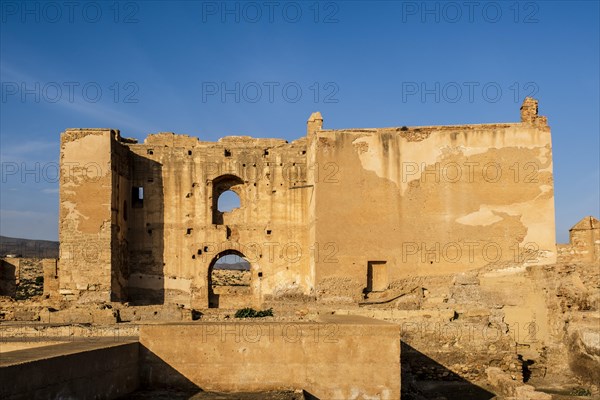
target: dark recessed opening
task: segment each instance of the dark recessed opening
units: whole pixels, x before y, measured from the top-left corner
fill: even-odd
[[[192,228],[187,228],[186,233],[187,235],[191,235],[191,234],[193,230]]]
[[[188,150],[188,155],[192,156],[190,155],[192,155],[192,151],[190,150]]]
[[[262,277],[263,275],[263,273],[262,272],[258,272],[258,277]]]
[[[272,230],[271,232],[271,230],[266,230],[266,234],[269,235],[271,235]]]
[[[227,157],[231,157],[232,154],[230,150],[226,149],[224,151],[224,156]]]
[[[148,149],[147,152],[148,155],[153,155],[153,150],[152,149]]]
[[[132,208],[139,208],[143,207],[144,193],[144,188],[140,186],[135,186],[133,187],[132,188],[132,198],[131,200],[132,204]]]
[[[265,149],[263,153],[264,156],[268,156],[269,154],[269,150],[267,149]]]

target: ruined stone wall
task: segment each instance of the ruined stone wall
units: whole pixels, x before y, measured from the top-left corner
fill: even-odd
[[[431,276],[462,272],[497,263],[547,264],[555,261],[551,134],[545,118],[537,115],[537,101],[527,98],[521,108],[521,123],[368,129],[322,130],[323,118],[316,112],[308,121],[307,136],[291,143],[278,139],[256,139],[244,136],[225,137],[216,142],[205,142],[193,137],[164,133],[149,135],[143,144],[120,137],[118,131],[102,129],[70,130],[63,133],[61,145],[61,206],[60,217],[61,266],[60,290],[69,299],[105,301],[129,301],[133,304],[177,304],[193,308],[213,306],[257,305],[266,300],[317,296],[321,301],[358,302],[366,295],[400,289],[409,276]],[[250,289],[216,293],[211,290],[210,275],[215,259],[224,254],[239,254],[251,263]],[[217,198],[228,189],[240,196],[241,206],[229,212],[217,211]]]
[[[317,294],[321,300],[354,302],[362,299],[363,291],[382,291],[399,285],[401,280],[410,276],[427,276],[466,271],[489,264],[505,262],[549,264],[555,261],[554,210],[551,143],[549,127],[528,116],[522,123],[430,127],[338,130],[316,130],[316,167],[322,173],[315,181],[315,197],[316,242],[329,246],[331,250],[315,260],[317,277]]]
[[[53,297],[58,295],[58,280],[57,259],[25,258],[4,258],[0,260],[0,296],[5,296],[13,298],[17,300],[26,300],[43,295],[47,297]]]
[[[596,263],[600,262],[600,221],[591,216],[584,218],[569,230],[570,243],[566,244],[557,244],[558,260],[561,262],[575,262]]]
[[[16,278],[18,271],[18,259],[13,258],[9,258],[0,260],[0,296],[15,297],[16,293]]]
[[[162,304],[164,300],[163,272],[164,264],[163,257],[165,232],[163,219],[164,211],[163,201],[162,168],[160,163],[146,157],[146,150],[133,148],[130,152],[131,160],[131,187],[129,191],[129,224],[129,265],[128,298],[135,303]],[[134,188],[143,188],[143,202],[133,198],[137,196]],[[157,148],[158,156],[162,148]]]
[[[118,135],[118,131],[107,129],[68,129],[61,136],[59,228],[60,256],[59,266],[60,272],[60,292],[67,300],[96,301],[110,301],[112,284],[111,279],[112,272],[111,255],[112,232],[111,213],[113,182],[111,163],[111,151],[112,143]]]
[[[58,298],[59,294],[59,278],[58,263],[58,259],[42,259],[43,285],[43,295],[48,298]]]
[[[208,307],[210,265],[219,254],[234,250],[245,256],[252,266],[251,295],[245,301],[249,304],[260,302],[264,296],[301,295],[311,293],[312,283],[307,280],[309,265],[306,241],[306,212],[308,199],[305,191],[293,189],[305,183],[304,171],[306,154],[305,140],[299,140],[289,144],[284,140],[241,137],[226,137],[216,143],[202,142],[195,138],[167,133],[149,136],[143,144],[128,145],[133,154],[133,185],[144,189],[143,205],[132,209],[132,223],[130,233],[130,268],[129,291],[131,300],[175,303],[196,307]],[[228,188],[240,196],[240,208],[224,214],[215,213],[218,194]]]

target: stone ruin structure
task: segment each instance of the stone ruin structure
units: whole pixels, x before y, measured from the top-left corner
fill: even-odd
[[[587,216],[582,219],[569,230],[569,244],[557,244],[558,260],[564,262],[575,262],[600,263],[600,221],[592,216]]]
[[[142,388],[192,384],[203,390],[254,391],[300,388],[320,398],[396,398],[413,399],[452,397],[459,393],[465,398],[552,399],[551,393],[598,395],[600,376],[600,221],[586,216],[570,230],[570,244],[555,244],[552,148],[547,118],[538,115],[537,101],[528,97],[522,104],[520,123],[327,130],[319,113],[310,115],[305,136],[294,141],[231,136],[212,142],[173,133],[151,134],[142,143],[122,137],[115,129],[69,129],[62,133],[59,226],[60,258],[44,260],[3,259],[0,268],[0,345],[18,349],[37,339],[62,341],[95,336],[93,361],[80,363],[81,352],[68,362],[61,346],[40,347],[59,371],[70,371],[63,362],[86,366],[87,391],[113,390],[112,398]],[[73,386],[74,397],[83,397],[81,380],[70,375],[46,378],[36,353],[9,352],[2,371],[16,384],[3,386],[0,397],[28,398],[41,387],[50,396]],[[237,319],[233,312],[246,307],[274,308],[274,317]],[[231,254],[245,259],[247,269],[240,275],[233,269],[219,269],[219,262]],[[228,211],[218,204],[227,191],[239,196],[240,206]],[[131,338],[115,347],[114,338]]]
[[[7,257],[5,258],[0,258],[0,296],[5,296],[21,300],[32,298],[42,295],[49,297],[58,295],[58,282],[57,259],[49,258],[21,258]]]
[[[325,130],[320,112],[310,115],[305,136],[294,141],[231,136],[212,142],[173,133],[150,134],[143,143],[122,137],[117,129],[67,129],[61,136],[59,292],[64,299],[82,302],[114,301],[135,304],[174,304],[196,309],[253,305],[270,299],[307,298],[323,303],[356,303],[377,297],[408,277],[460,273],[492,263],[515,261],[542,265],[556,262],[551,136],[546,118],[538,115],[538,101],[527,97],[521,108],[521,122],[511,123]],[[250,263],[250,283],[247,287],[213,289],[210,275],[217,259],[228,254],[240,255]],[[218,198],[226,191],[234,191],[240,198],[240,207],[224,213],[218,209]]]

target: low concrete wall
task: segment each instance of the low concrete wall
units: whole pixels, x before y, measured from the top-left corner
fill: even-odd
[[[135,340],[116,342],[112,339],[102,339],[94,338],[92,342],[74,342],[30,349],[0,353],[0,398],[8,400],[25,399],[113,399],[131,392],[139,387],[138,351],[139,345]]]
[[[140,326],[140,378],[144,387],[178,386],[190,386],[206,390],[232,392],[292,389],[302,389],[319,399],[400,399],[400,330],[398,325],[361,317],[329,317],[321,322],[289,323],[250,321],[223,323],[180,323]]]

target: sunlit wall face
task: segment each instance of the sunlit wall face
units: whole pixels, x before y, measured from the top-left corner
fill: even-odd
[[[288,2],[276,5],[266,2],[181,2],[174,6],[168,2],[71,3],[3,2],[0,42],[1,78],[0,159],[2,163],[0,233],[9,236],[57,240],[59,132],[71,127],[108,127],[120,129],[124,136],[143,140],[148,133],[166,131],[185,133],[211,142],[229,134],[294,139],[303,136],[306,116],[318,110],[326,117],[328,128],[434,125],[519,121],[518,107],[526,95],[540,99],[540,114],[548,116],[553,135],[554,177],[558,242],[568,241],[568,229],[585,215],[599,215],[599,171],[599,27],[597,2],[347,2]]]

